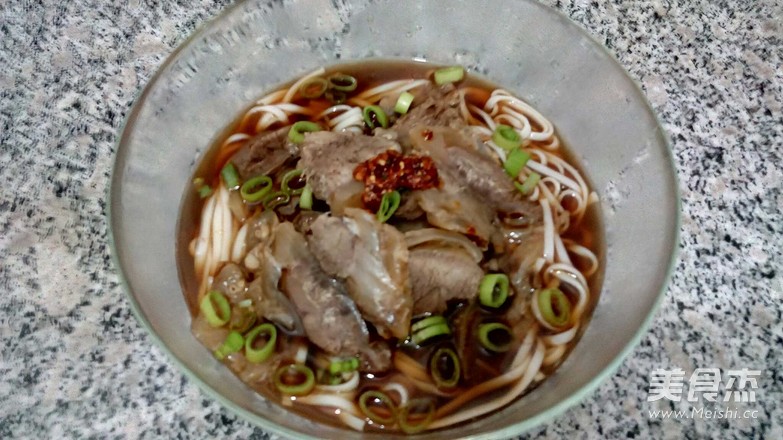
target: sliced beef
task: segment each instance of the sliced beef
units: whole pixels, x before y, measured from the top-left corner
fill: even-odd
[[[274,173],[288,161],[296,157],[297,153],[296,146],[287,140],[290,127],[284,127],[276,130],[263,132],[250,139],[239,151],[232,156],[231,160],[243,180],[260,175],[268,175]]]
[[[364,185],[354,179],[353,174],[357,165],[388,150],[401,151],[400,146],[394,141],[380,137],[374,137],[348,132],[334,132],[322,131],[313,133],[306,133],[304,142],[300,144],[301,158],[297,167],[303,169],[316,197],[327,202],[334,211],[339,213],[346,207],[356,207],[361,206],[361,195]]]
[[[322,215],[312,223],[307,239],[311,250],[327,273],[345,280],[348,292],[365,318],[374,325],[380,335],[384,337],[392,336],[403,339],[408,335],[413,304],[408,277],[408,252],[404,236],[392,226],[381,223],[371,214],[361,209],[347,208],[343,216]]]
[[[282,276],[282,269],[279,263],[274,258],[270,248],[267,244],[262,250],[260,266],[256,274],[256,278],[248,285],[247,294],[252,301],[256,314],[274,322],[288,333],[299,336],[304,335],[304,328],[301,320],[289,298],[279,289],[279,283]]]
[[[440,313],[445,311],[449,300],[460,299],[470,299],[477,295],[479,285],[484,274],[482,270],[470,254],[462,248],[429,245],[415,248],[410,250],[410,259],[409,268],[411,284],[414,300],[414,316],[424,313]]]
[[[358,353],[365,362],[362,368],[366,371],[384,371],[390,367],[390,355],[388,347],[382,344],[370,344],[368,329],[355,304],[346,293],[344,284],[326,274],[308,248],[305,237],[294,229],[293,224],[286,222],[276,226],[272,249],[272,254],[284,270],[279,285],[291,300],[301,319],[306,333],[310,341],[328,353],[341,356],[352,356]]]
[[[415,150],[426,152],[431,155],[441,173],[449,172],[456,180],[459,185],[466,187],[478,198],[490,206],[493,210],[525,218],[529,225],[541,224],[542,214],[540,205],[525,198],[514,187],[513,182],[500,165],[477,148],[475,140],[463,131],[441,127],[423,126],[410,131],[410,138]]]
[[[409,111],[395,122],[392,127],[398,134],[398,138],[401,144],[407,147],[409,143],[409,133],[412,128],[419,126],[437,126],[459,128],[467,127],[467,123],[460,113],[459,106],[460,100],[459,93],[451,84],[442,86],[427,85],[414,90],[414,100]]]
[[[415,192],[415,196],[421,209],[425,212],[428,222],[437,227],[451,231],[462,233],[470,238],[483,249],[486,249],[489,240],[493,233],[493,227],[494,214],[481,200],[476,197],[466,188],[460,185],[457,179],[447,170],[439,171],[441,187]]]

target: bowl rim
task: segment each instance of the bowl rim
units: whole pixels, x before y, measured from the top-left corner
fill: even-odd
[[[672,172],[675,203],[674,233],[671,254],[655,300],[642,323],[616,356],[596,375],[570,395],[538,414],[494,431],[459,438],[477,440],[486,440],[510,437],[521,434],[558,416],[582,401],[615,373],[649,330],[667,293],[679,259],[682,215],[682,201],[679,178],[670,138],[661,121],[638,82],[628,72],[613,53],[592,34],[563,12],[533,0],[523,0],[566,22],[601,50],[634,86],[635,93],[646,110],[654,119],[665,148],[664,155]],[[182,40],[158,67],[141,91],[137,92],[129,111],[123,120],[114,144],[115,149],[111,167],[111,177],[105,195],[107,202],[106,215],[109,251],[120,285],[128,300],[134,316],[157,346],[178,368],[184,375],[208,395],[245,420],[256,426],[275,434],[298,439],[321,439],[285,427],[252,412],[235,403],[214,389],[197,375],[172,352],[152,328],[132,290],[118,253],[115,236],[113,204],[116,199],[113,195],[121,186],[117,172],[121,150],[130,134],[127,130],[129,123],[136,118],[152,89],[178,56],[210,31],[214,25],[251,0],[239,0],[221,10],[214,16],[200,24],[192,33]]]

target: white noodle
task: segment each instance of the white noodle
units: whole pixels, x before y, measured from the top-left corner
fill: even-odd
[[[557,345],[552,348],[548,350],[542,362],[542,366],[548,366],[552,365],[561,359],[565,353],[566,349],[566,345]]]
[[[299,364],[305,364],[307,359],[308,353],[308,345],[302,344],[304,345],[300,345],[298,349],[294,358],[295,362]]]
[[[543,209],[544,233],[544,251],[543,256],[548,262],[552,262],[554,257],[554,225],[549,202],[545,199],[541,199],[540,203]]]
[[[569,265],[573,265],[569,257],[561,237],[558,233],[554,236],[556,256],[556,261]]]
[[[341,412],[337,415],[347,426],[355,430],[360,432],[364,431],[364,427],[366,423],[365,420],[350,413],[346,412]]]
[[[359,100],[363,100],[372,103],[377,102],[379,98],[385,95],[398,94],[429,83],[429,80],[399,80],[397,81],[392,81],[369,89],[356,96]]]
[[[222,145],[224,147],[233,143],[246,140],[250,138],[249,134],[243,133],[234,133],[227,138]]]
[[[351,377],[345,382],[337,385],[327,385],[319,384],[315,386],[319,391],[337,393],[345,393],[354,391],[358,388],[360,376],[358,372],[355,371],[351,373]]]
[[[588,269],[584,271],[585,277],[589,277],[597,271],[599,267],[599,263],[597,257],[592,251],[587,248],[576,243],[573,240],[567,239],[563,241],[568,251],[578,256],[586,259],[589,261],[590,265]]]
[[[286,91],[285,89],[282,89],[271,93],[260,99],[255,103],[258,105],[266,105],[273,104],[279,102],[281,98],[285,95]]]
[[[544,344],[539,342],[537,346],[534,354],[524,371],[524,373],[514,387],[501,397],[486,403],[437,420],[428,427],[431,429],[436,429],[455,424],[483,415],[496,410],[511,402],[525,390],[539,371],[544,357]]]
[[[395,391],[398,395],[400,399],[399,407],[404,406],[409,400],[409,394],[407,388],[400,384],[396,382],[390,382],[383,387],[383,390],[390,391]]]
[[[302,77],[291,86],[287,91],[281,100],[285,103],[291,102],[291,101],[299,89],[301,85],[310,79],[325,73],[325,69],[322,67]]]
[[[246,253],[246,242],[247,232],[249,228],[248,223],[244,223],[240,228],[237,233],[235,240],[234,239],[231,255],[231,261],[238,264],[243,260]]]
[[[560,333],[555,334],[542,337],[542,340],[549,345],[553,346],[564,345],[571,341],[576,335],[578,329],[577,325],[573,327]]]

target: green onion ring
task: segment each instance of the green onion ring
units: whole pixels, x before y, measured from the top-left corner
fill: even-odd
[[[457,355],[453,349],[443,347],[438,349],[430,359],[430,374],[438,388],[454,388],[459,383],[461,371],[460,370],[460,361]],[[445,378],[441,377],[439,368],[438,367],[439,359],[444,356],[447,357],[453,365],[453,373],[451,377]]]
[[[299,121],[292,124],[288,134],[288,139],[295,144],[299,144],[304,141],[304,133],[309,132],[314,132],[321,131],[322,127],[318,124],[313,122],[307,121]]]
[[[254,328],[246,335],[245,342],[245,354],[248,361],[252,363],[260,363],[266,360],[275,352],[277,335],[276,327],[272,324],[268,323],[264,323]],[[256,339],[260,334],[264,334],[268,336],[267,341],[262,348],[257,349],[253,346]]]
[[[404,92],[400,94],[400,95],[394,107],[394,111],[400,114],[406,114],[408,111],[414,99],[414,95],[408,92]]]
[[[439,324],[445,324],[446,320],[443,316],[439,315],[434,315],[427,317],[418,321],[411,326],[411,332],[414,333],[432,325]]]
[[[302,97],[310,99],[318,98],[324,94],[328,88],[328,84],[326,80],[322,78],[318,77],[314,77],[307,80],[299,86],[299,93]]]
[[[451,66],[434,71],[434,79],[436,84],[441,85],[449,83],[457,82],[463,79],[464,75],[464,68],[461,66]]]
[[[212,290],[203,298],[200,304],[200,310],[204,315],[209,325],[213,327],[220,327],[226,324],[231,319],[231,308],[228,299],[220,292],[216,290]]]
[[[328,82],[332,89],[339,91],[346,92],[354,91],[357,87],[357,81],[355,77],[345,74],[339,73],[335,73],[328,78]]]
[[[281,180],[281,189],[282,191],[291,195],[299,195],[304,191],[304,187],[293,189],[288,186],[291,180],[302,175],[304,170],[299,169],[295,169],[289,171],[284,174]]]
[[[509,289],[509,280],[507,276],[501,273],[502,274],[491,274],[485,275],[481,282],[479,289],[479,295],[480,303],[487,307],[498,308],[503,305],[508,297]]]
[[[193,180],[193,184],[200,198],[203,199],[211,195],[213,191],[211,187],[205,183],[204,179],[199,177]]]
[[[315,385],[315,376],[312,370],[304,364],[290,364],[281,367],[275,372],[274,379],[274,384],[281,393],[293,396],[301,396],[309,394],[313,389]],[[304,376],[304,380],[301,384],[289,385],[283,382],[283,375],[300,375]]]
[[[228,189],[236,189],[239,185],[239,177],[236,169],[234,165],[230,162],[225,164],[221,171],[221,175]]]
[[[273,186],[273,182],[271,177],[265,175],[261,175],[252,178],[243,183],[240,188],[240,194],[243,199],[248,202],[253,203],[260,201],[270,192]]]
[[[571,306],[570,302],[564,293],[558,288],[541,289],[537,294],[538,307],[543,319],[548,323],[554,327],[565,327],[570,320],[571,314]]]
[[[271,193],[266,196],[263,202],[264,209],[268,210],[272,210],[280,206],[287,204],[290,200],[290,195],[281,191],[276,191],[278,192]]]
[[[514,338],[509,327],[503,324],[494,322],[494,323],[480,324],[478,330],[478,335],[479,341],[483,347],[491,351],[499,353],[507,352],[512,347],[510,342],[498,345],[493,342],[490,338],[490,333],[497,331],[504,331],[508,336],[510,340]]]
[[[531,157],[530,153],[518,148],[515,148],[508,153],[506,160],[504,163],[504,168],[508,175],[514,178],[518,176],[522,169],[527,163]]]
[[[399,412],[398,421],[399,426],[405,433],[410,434],[418,433],[428,427],[435,415],[435,403],[430,399],[418,398],[409,400],[406,404],[401,407]],[[423,407],[421,406],[426,405],[427,411],[422,419],[419,423],[413,424],[410,423],[409,415],[413,409]]]
[[[359,400],[359,407],[363,414],[375,423],[386,425],[390,425],[394,423],[396,419],[397,411],[396,407],[392,399],[386,394],[380,391],[373,390],[369,390],[360,395]],[[368,399],[374,399],[376,404],[379,403],[387,407],[390,414],[388,417],[384,417],[368,407]]]
[[[437,336],[444,335],[450,335],[451,331],[448,325],[444,323],[440,324],[431,325],[417,332],[412,335],[412,340],[416,345],[420,345],[428,340]]]
[[[395,190],[384,194],[381,201],[380,207],[376,214],[377,219],[382,223],[384,223],[391,218],[396,211],[399,207],[401,199],[401,196],[399,192]]]
[[[376,105],[371,105],[363,108],[363,118],[367,126],[371,129],[378,127],[387,128],[388,126],[388,117],[382,108]]]
[[[313,203],[313,197],[312,188],[308,182],[304,187],[300,196],[299,205],[301,209],[311,210]]]
[[[227,336],[225,340],[221,346],[216,350],[215,350],[214,354],[217,359],[222,360],[229,355],[237,352],[241,350],[244,343],[244,339],[240,333],[236,331],[231,331]]]
[[[523,194],[527,195],[535,188],[541,179],[541,177],[537,172],[532,172],[525,180],[521,185],[519,182],[515,181],[514,184],[517,189]]]
[[[495,129],[492,136],[492,141],[498,146],[507,151],[511,150],[522,145],[522,140],[520,134],[513,128],[507,125],[499,124]]]

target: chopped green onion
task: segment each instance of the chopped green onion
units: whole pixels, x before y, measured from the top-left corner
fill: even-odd
[[[211,187],[205,183],[204,179],[199,177],[194,179],[193,182],[194,187],[195,187],[200,198],[203,199],[210,196],[213,191]]]
[[[277,335],[277,329],[273,324],[265,323],[254,328],[246,335],[245,344],[245,354],[248,361],[252,363],[261,363],[268,359],[275,351]],[[268,336],[266,342],[261,348],[255,348],[255,343],[257,338],[262,335]]]
[[[412,340],[416,345],[420,345],[428,340],[437,336],[446,335],[450,335],[451,331],[448,325],[444,323],[439,324],[431,325],[417,332],[412,335]]]
[[[388,118],[386,114],[382,108],[378,106],[374,105],[370,105],[363,109],[363,117],[366,124],[371,130],[377,127],[388,128]]]
[[[330,374],[336,375],[342,373],[349,373],[357,370],[359,366],[359,361],[356,357],[344,360],[337,360],[330,363],[329,370]]]
[[[510,328],[504,324],[498,323],[488,323],[479,325],[478,332],[479,341],[483,347],[491,351],[499,353],[507,352],[511,347],[511,342],[513,338]]]
[[[396,408],[394,403],[390,397],[381,391],[370,390],[363,393],[359,398],[359,406],[363,414],[375,423],[386,425],[390,425],[394,423],[396,419]],[[384,410],[388,413],[388,416],[380,415],[377,410],[373,410],[373,407]]]
[[[461,66],[451,66],[453,67],[448,67],[437,70],[434,73],[434,79],[436,84],[441,85],[449,83],[457,82],[463,79],[464,75],[464,68]]]
[[[281,190],[286,193],[292,195],[298,195],[302,193],[305,187],[295,188],[290,188],[289,184],[292,179],[300,177],[303,173],[303,170],[299,169],[295,169],[287,172],[283,175],[281,182]]]
[[[310,132],[314,132],[321,131],[321,126],[316,123],[308,121],[298,121],[293,124],[290,129],[288,135],[288,139],[292,142],[296,144],[303,142],[305,137],[303,133]]]
[[[401,198],[401,196],[399,192],[395,190],[384,194],[381,201],[380,207],[376,215],[378,220],[383,223],[390,219],[399,207]]]
[[[290,195],[281,191],[277,191],[266,196],[264,200],[263,205],[266,210],[272,210],[279,206],[287,204],[290,200]]]
[[[435,403],[430,399],[418,398],[409,400],[406,404],[401,407],[399,412],[398,421],[399,426],[405,433],[410,434],[418,433],[428,427],[435,415]],[[414,409],[420,409],[426,406],[426,412],[416,412],[412,418],[411,415]],[[417,423],[411,423],[415,421]]]
[[[240,189],[240,195],[245,201],[253,203],[261,200],[269,193],[273,186],[273,182],[271,177],[265,175],[261,175],[250,179],[243,183]]]
[[[225,340],[221,346],[214,353],[215,357],[220,360],[225,359],[229,355],[237,352],[241,350],[244,343],[244,339],[240,333],[236,331],[231,331],[227,336]]]
[[[322,78],[318,77],[314,77],[309,79],[302,84],[299,89],[299,93],[302,97],[306,98],[311,99],[317,98],[324,94],[328,88],[328,84],[326,80]]]
[[[357,87],[357,81],[355,77],[345,74],[340,73],[336,73],[329,77],[328,81],[332,89],[344,92],[349,92],[355,90]]]
[[[521,185],[519,182],[515,181],[514,184],[517,189],[524,194],[529,194],[537,185],[541,179],[541,177],[537,172],[532,172],[525,180]]]
[[[492,136],[492,141],[498,146],[507,151],[511,150],[522,145],[522,140],[520,134],[513,128],[507,125],[499,124],[496,128]]]
[[[241,308],[248,308],[252,307],[253,303],[252,299],[247,299],[240,301],[237,305]]]
[[[400,95],[395,105],[394,111],[400,114],[406,114],[410,107],[414,99],[414,95],[408,92],[404,92],[400,94]]]
[[[223,167],[221,171],[221,175],[228,189],[236,189],[239,185],[239,177],[236,169],[234,165],[229,162]]]
[[[538,307],[543,319],[548,323],[554,327],[563,327],[567,325],[570,320],[571,314],[571,305],[565,294],[559,288],[550,288],[539,291],[537,297]]]
[[[415,323],[411,326],[411,332],[414,333],[427,327],[437,324],[445,324],[446,320],[443,316],[439,315],[433,315],[420,320]]]
[[[254,311],[250,308],[240,306],[232,313],[229,328],[238,332],[243,333],[250,329],[255,323],[257,319],[257,316]]]
[[[435,383],[438,388],[453,388],[459,383],[461,371],[459,358],[453,349],[449,348],[439,348],[430,359],[430,373]],[[447,377],[443,377],[442,374],[443,371],[452,373]]]
[[[315,376],[312,370],[304,364],[290,364],[279,368],[275,373],[274,378],[274,384],[281,393],[294,396],[301,396],[309,394],[313,389],[315,385]]]
[[[216,290],[212,290],[204,297],[200,304],[200,309],[206,318],[209,325],[213,327],[220,327],[226,324],[231,319],[231,308],[227,298],[220,292]]]
[[[479,289],[479,295],[480,303],[487,307],[498,308],[503,305],[508,297],[509,289],[509,278],[504,274],[487,274],[482,280]]]
[[[508,175],[516,179],[522,169],[530,159],[531,155],[527,152],[518,148],[514,148],[516,149],[511,150],[507,156],[506,160],[504,163],[504,167]]]
[[[313,196],[312,189],[309,183],[306,183],[300,196],[299,204],[300,208],[308,210],[312,209],[313,201]]]
[[[210,196],[213,192],[211,187],[208,185],[204,185],[199,188],[198,189],[198,193],[200,198],[203,199]]]

